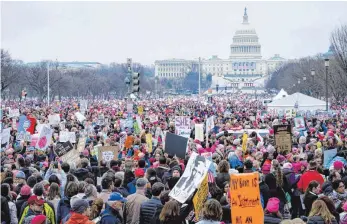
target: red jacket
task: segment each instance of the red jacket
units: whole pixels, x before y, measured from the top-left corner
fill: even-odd
[[[299,189],[300,189],[304,192],[305,192],[310,182],[314,180],[318,182],[320,185],[321,187],[324,182],[324,180],[321,174],[315,170],[308,170],[302,175],[297,185]]]
[[[84,215],[77,213],[73,212],[71,216],[66,223],[67,224],[96,224],[92,221],[90,221],[88,217]]]

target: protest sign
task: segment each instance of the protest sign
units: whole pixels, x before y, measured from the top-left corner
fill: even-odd
[[[186,116],[176,116],[175,119],[175,128],[176,130],[181,129],[190,129],[191,127],[191,122],[190,117]]]
[[[214,117],[213,116],[209,117],[206,121],[206,132],[208,133],[213,129],[215,125],[214,124]]]
[[[206,174],[198,190],[194,196],[193,198],[193,202],[195,214],[196,219],[199,220],[201,211],[204,204],[207,199],[209,191],[208,184],[208,178],[207,174]]]
[[[143,114],[143,109],[144,111],[143,106],[138,106],[137,110],[138,108],[138,114],[141,115]]]
[[[185,158],[186,151],[188,139],[184,137],[173,134],[169,132],[166,133],[165,142],[165,152],[169,154],[170,155],[175,155],[180,158]]]
[[[9,108],[9,118],[15,117],[19,117],[20,115],[19,109],[13,109]]]
[[[37,124],[36,127],[37,134],[38,132],[40,134],[42,129],[45,127],[50,128],[50,125],[48,124]]]
[[[37,143],[39,139],[39,134],[35,134],[31,136],[31,141],[30,146],[35,147],[36,147]]]
[[[184,203],[194,192],[196,188],[200,185],[203,180],[203,177],[207,174],[208,170],[209,165],[210,166],[211,162],[207,160],[203,157],[198,155],[197,153],[193,152],[190,157],[184,172],[179,180],[171,191],[170,190],[169,196],[181,203]],[[167,138],[170,136],[168,132],[167,134]]]
[[[11,128],[5,128],[7,129],[3,129],[1,135],[1,147],[3,147],[7,148],[8,144],[10,140],[10,136]]]
[[[54,151],[55,151],[56,155],[59,157],[63,156],[64,155],[68,152],[73,149],[73,148],[72,144],[68,141],[66,142],[61,142],[57,143],[57,144]]]
[[[209,172],[212,173],[213,177],[216,177],[217,175],[216,168],[213,162],[212,157],[212,153],[210,152],[204,152],[206,153],[201,153],[201,156],[205,157],[205,158],[211,162],[211,164],[209,168]]]
[[[52,125],[59,125],[60,121],[60,116],[59,114],[56,114],[52,115],[48,115],[49,124]]]
[[[77,149],[79,152],[83,152],[85,148],[86,143],[86,139],[88,138],[84,137],[80,137],[78,142]]]
[[[78,112],[76,112],[75,115],[78,121],[81,123],[85,120],[86,120],[86,118],[82,113]]]
[[[80,110],[83,115],[88,108],[88,100],[80,100]]]
[[[78,163],[79,163],[80,159],[80,154],[78,150],[72,149],[71,150],[67,152],[67,153],[60,157],[60,158],[62,161],[67,163],[71,165],[72,164],[73,164],[75,168]]]
[[[76,136],[75,132],[68,132],[68,137],[69,135],[68,141],[70,141],[70,143],[76,143]]]
[[[285,111],[285,115],[287,119],[293,118],[292,117],[292,109],[286,109]]]
[[[45,126],[41,129],[39,140],[38,138],[38,140],[36,144],[36,148],[41,150],[43,151],[47,149],[47,148],[51,143],[53,130]]]
[[[178,135],[186,138],[189,138],[191,133],[191,129],[178,129],[177,131]]]
[[[291,125],[276,125],[274,126],[275,144],[277,147],[278,152],[286,152],[284,151],[290,152],[292,148],[291,131]]]
[[[231,174],[230,179],[230,199],[232,219],[232,223],[238,224],[239,223],[260,224],[264,224],[264,216],[263,209],[261,203],[259,184],[259,179],[258,181],[259,173],[248,173],[246,174]]]
[[[108,162],[112,160],[116,160],[118,159],[119,147],[120,146],[104,146],[102,147],[98,147],[98,159],[99,161],[104,160],[102,161]]]
[[[326,150],[323,151],[324,155],[324,158],[323,165],[325,169],[329,169],[331,167],[329,167],[331,162],[337,153],[337,149],[335,147],[334,149]]]
[[[148,133],[147,135],[146,133],[146,141],[148,152],[151,153],[152,151],[152,145],[153,147],[152,142],[152,134]]]
[[[246,133],[244,133],[242,139],[242,149],[245,153],[247,149],[247,146],[248,134]]]
[[[149,115],[150,124],[151,123],[159,122],[158,121],[158,116],[154,114],[153,114]]]
[[[303,117],[295,117],[294,120],[295,128],[298,130],[304,130],[306,129],[304,119]]]
[[[195,124],[195,139],[199,140],[200,141],[204,141],[203,126],[205,124]]]
[[[68,131],[60,131],[59,136],[59,142],[65,142],[69,141],[69,139],[70,135]]]

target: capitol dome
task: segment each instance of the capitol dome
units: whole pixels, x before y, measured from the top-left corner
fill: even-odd
[[[254,59],[261,59],[261,45],[260,45],[258,36],[255,30],[256,29],[252,27],[248,21],[247,8],[245,8],[243,17],[243,21],[241,25],[236,31],[233,37],[233,42],[230,46],[230,59],[246,59],[250,58]]]

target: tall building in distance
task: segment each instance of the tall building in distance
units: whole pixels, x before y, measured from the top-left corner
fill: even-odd
[[[255,28],[251,26],[248,19],[247,8],[245,8],[244,11],[243,20],[239,28],[235,31],[230,48],[230,55],[228,59],[222,59],[215,55],[208,59],[201,59],[201,74],[203,75],[212,74],[212,88],[214,89],[218,85],[220,90],[224,90],[226,86],[229,91],[239,91],[251,93],[258,91],[260,93],[264,91],[264,82],[269,75],[280,66],[287,61],[278,54],[266,60],[262,58],[261,45],[257,34]],[[186,74],[190,71],[198,69],[198,60],[172,59],[170,60],[161,60],[155,61],[155,76],[159,78],[164,78],[175,79],[184,78]]]

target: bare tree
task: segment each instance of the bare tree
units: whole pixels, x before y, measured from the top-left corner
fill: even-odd
[[[330,40],[332,45],[336,60],[338,64],[344,71],[347,76],[347,24],[345,24],[335,29],[331,34]]]

